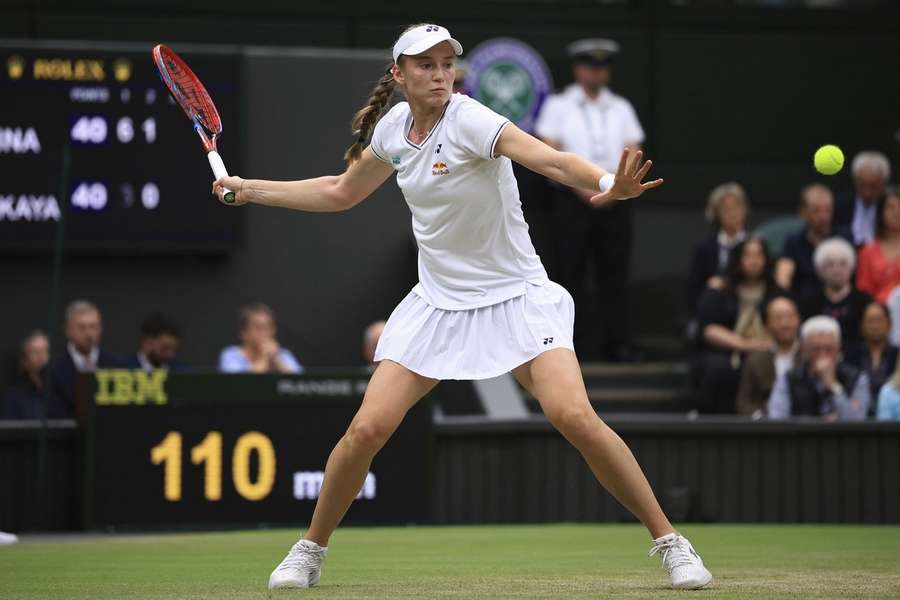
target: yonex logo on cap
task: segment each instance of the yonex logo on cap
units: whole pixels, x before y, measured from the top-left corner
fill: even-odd
[[[462,54],[463,49],[460,43],[451,37],[450,32],[439,26],[432,24],[424,24],[411,29],[403,33],[394,45],[392,54],[395,62],[403,55],[417,55],[442,42],[448,42],[456,55]]]

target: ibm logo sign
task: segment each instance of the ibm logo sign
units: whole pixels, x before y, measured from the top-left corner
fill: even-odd
[[[324,471],[300,471],[294,473],[294,498],[298,500],[314,500],[318,498],[324,477]],[[355,499],[374,499],[376,496],[376,478],[373,472],[368,472],[362,488]]]

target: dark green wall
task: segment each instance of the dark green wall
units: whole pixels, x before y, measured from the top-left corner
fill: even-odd
[[[607,36],[618,39],[625,49],[614,72],[614,88],[632,100],[648,132],[648,148],[669,183],[655,198],[666,205],[697,206],[712,186],[726,179],[738,179],[748,186],[753,203],[777,210],[792,208],[798,188],[815,176],[809,165],[812,151],[823,142],[839,143],[850,155],[863,148],[877,148],[900,164],[900,143],[894,140],[900,124],[896,101],[900,88],[900,4],[883,0],[853,1],[855,9],[837,10],[754,8],[733,0],[710,0],[673,3],[667,0],[526,2],[507,0],[464,0],[423,8],[422,2],[369,3],[345,0],[300,2],[281,0],[253,5],[235,0],[180,2],[85,0],[73,7],[63,0],[14,0],[0,8],[0,36],[63,39],[188,42],[290,46],[387,48],[406,23],[429,20],[442,21],[469,48],[490,37],[511,36],[527,41],[546,57],[558,85],[569,82],[569,67],[562,50],[566,43],[582,37]],[[837,188],[849,187],[846,177],[828,181]]]

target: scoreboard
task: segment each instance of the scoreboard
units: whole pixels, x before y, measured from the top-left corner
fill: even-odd
[[[299,524],[309,522],[322,485],[326,460],[358,410],[370,376],[360,371],[308,372],[301,375],[237,375],[112,369],[82,375],[78,386],[80,431],[82,436],[84,525],[87,529],[104,528],[147,529],[204,525]],[[430,460],[431,412],[427,398],[416,405],[373,462],[345,521],[352,524],[422,523],[428,519],[427,466]]]
[[[0,45],[0,250],[50,251],[62,228],[66,248],[93,251],[224,251],[234,246],[239,234],[241,212],[221,205],[209,194],[213,176],[191,125],[159,79],[151,59],[151,46],[47,45]],[[225,131],[220,150],[232,171],[239,174],[240,119],[237,113],[241,60],[239,54],[223,52],[184,52],[184,57],[207,86],[222,116]]]

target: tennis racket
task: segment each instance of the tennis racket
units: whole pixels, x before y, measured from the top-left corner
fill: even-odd
[[[217,151],[217,138],[222,134],[222,122],[213,101],[200,80],[180,57],[167,46],[161,44],[153,47],[152,56],[161,78],[173,97],[181,107],[198,134],[216,179],[229,176],[221,157]],[[223,198],[226,203],[235,203],[235,193],[225,188]]]

